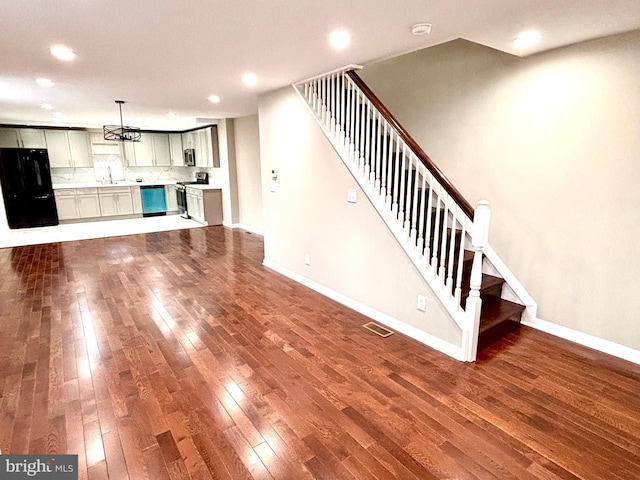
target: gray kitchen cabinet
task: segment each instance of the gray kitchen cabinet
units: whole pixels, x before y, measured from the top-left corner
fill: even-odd
[[[186,190],[188,214],[195,220],[206,225],[221,225],[223,222],[222,199],[221,189],[203,189],[187,187]]]
[[[45,130],[45,137],[50,165],[52,168],[65,167],[73,167],[68,141],[68,136],[66,131],[58,130]]]
[[[84,218],[91,218],[100,217],[101,215],[97,188],[87,187],[88,188],[68,189],[58,189],[54,190],[59,220],[70,220]]]
[[[155,166],[171,166],[171,154],[169,136],[168,134],[159,133],[151,134],[153,142],[153,160]]]
[[[80,218],[89,218],[100,217],[101,213],[97,188],[82,188],[77,190],[77,199],[79,215]]]
[[[176,189],[175,185],[165,185],[165,195],[167,211],[169,213],[174,213],[178,211],[178,207]]]
[[[182,134],[170,134],[169,137],[170,149],[171,165],[176,166],[184,166],[184,159],[182,139]]]
[[[195,154],[196,166],[207,168],[213,166],[212,145],[212,128],[210,127],[200,129],[182,133],[182,143],[184,149],[195,149]]]
[[[93,160],[91,150],[90,136],[87,131],[75,130],[69,130],[67,133],[71,157],[74,167],[93,168]]]
[[[136,186],[132,186],[131,189],[133,208],[133,213],[136,214],[141,214],[143,213],[142,204],[141,198],[140,187]]]
[[[25,148],[42,149],[46,148],[46,141],[43,129],[21,128],[16,129],[10,128],[0,128],[0,147],[5,148]]]
[[[204,128],[196,131],[197,135],[196,162],[196,166],[203,167],[212,167],[212,161],[211,134],[211,128]]]
[[[140,142],[133,142],[133,154],[128,156],[133,157],[128,159],[129,165],[142,166],[171,166],[171,154],[168,134],[160,133],[143,133]]]
[[[142,166],[153,166],[153,141],[151,135],[145,133],[141,135],[141,139],[140,142],[125,142],[125,146],[128,143],[133,146],[133,163],[129,161],[129,165]]]
[[[131,187],[103,187],[98,189],[100,208],[102,216],[131,215],[134,213],[134,208]]]
[[[47,147],[48,155],[51,167],[93,167],[89,135],[87,131],[80,131],[52,130],[46,129],[44,133]]]
[[[76,189],[55,189],[54,193],[59,220],[67,220],[79,218],[79,212],[77,198]]]

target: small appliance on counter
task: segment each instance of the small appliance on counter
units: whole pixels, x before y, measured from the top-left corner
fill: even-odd
[[[184,218],[189,219],[190,217],[188,213],[186,193],[186,185],[199,184],[209,184],[209,173],[201,171],[195,173],[195,181],[176,182],[176,192],[178,207],[179,214]]]
[[[58,216],[51,178],[49,161],[46,149],[0,148],[0,181],[2,188],[8,225],[12,229],[29,227],[59,225]]]

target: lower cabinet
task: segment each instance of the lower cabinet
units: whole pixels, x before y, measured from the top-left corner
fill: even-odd
[[[103,216],[131,215],[134,214],[134,207],[131,187],[105,187],[103,188],[98,188],[100,208]]]
[[[54,192],[59,220],[67,220],[88,218],[101,217],[101,211],[97,188],[80,188],[78,189],[56,189]]]
[[[206,225],[220,225],[223,223],[222,200],[222,196],[221,189],[205,189],[186,187],[187,206],[188,214],[195,220]]]
[[[166,205],[167,213],[174,213],[178,211],[178,207],[176,189],[175,185],[165,185],[165,193]]]

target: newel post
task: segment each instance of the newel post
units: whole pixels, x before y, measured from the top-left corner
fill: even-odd
[[[482,282],[482,266],[483,250],[488,243],[488,239],[490,220],[490,215],[489,202],[485,200],[480,200],[474,212],[473,227],[471,234],[471,241],[474,254],[470,278],[470,291],[466,301],[465,309],[466,315],[466,329],[462,332],[463,338],[463,345],[465,361],[475,361],[477,352],[480,317],[482,302],[480,295],[480,290]]]

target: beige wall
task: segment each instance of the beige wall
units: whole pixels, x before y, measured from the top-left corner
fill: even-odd
[[[471,203],[486,197],[492,205],[491,245],[538,303],[538,318],[640,350],[640,295],[640,198],[640,31],[593,41],[521,59],[460,40],[366,67],[360,75]]]
[[[266,260],[452,344],[460,346],[460,334],[364,195],[358,188],[358,203],[347,203],[347,190],[358,186],[298,96],[288,87],[259,97],[259,115],[265,247]],[[418,293],[427,295],[427,313],[415,309]],[[271,169],[277,169],[278,175],[275,192],[270,191]],[[304,263],[305,253],[310,255],[310,266]]]
[[[263,227],[262,214],[262,202],[260,160],[259,129],[258,114],[234,119],[236,167],[238,191],[239,223],[253,230],[262,231]]]
[[[222,194],[223,198],[223,223],[226,225],[232,225],[237,224],[239,220],[238,195],[238,186],[236,166],[236,151],[233,119],[222,119],[218,125],[218,135],[220,159],[220,174],[223,184]]]

